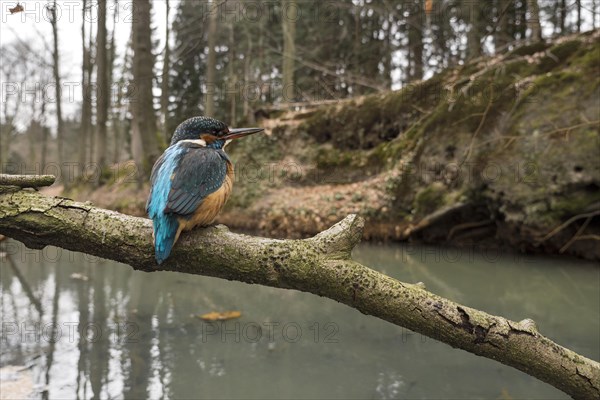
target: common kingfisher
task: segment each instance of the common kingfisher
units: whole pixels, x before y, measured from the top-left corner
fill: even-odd
[[[262,128],[242,128],[232,129],[222,122],[202,115],[185,120],[176,128],[169,146],[153,166],[151,174],[151,190],[146,205],[146,210],[153,223],[153,234],[156,260],[159,265],[167,259],[181,232],[190,230],[195,227],[210,225],[221,211],[231,193],[234,177],[234,166],[223,148],[233,140],[262,131]]]

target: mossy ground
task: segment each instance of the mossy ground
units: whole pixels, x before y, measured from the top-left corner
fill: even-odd
[[[229,215],[257,215],[251,219],[270,234],[285,235],[295,232],[312,234],[345,212],[358,211],[367,218],[367,232],[373,226],[374,238],[405,238],[405,229],[418,224],[421,219],[459,202],[471,204],[471,209],[441,219],[440,224],[421,237],[443,242],[453,227],[492,219],[498,228],[473,231],[471,242],[486,241],[520,246],[532,250],[556,251],[574,232],[568,228],[555,244],[539,246],[538,239],[566,219],[581,212],[599,201],[600,172],[597,160],[599,137],[597,117],[600,80],[600,44],[596,33],[562,39],[555,43],[536,43],[524,45],[493,59],[480,59],[399,91],[359,98],[317,109],[300,118],[285,118],[273,138],[286,144],[296,136],[302,137],[301,147],[281,149],[281,160],[297,160],[306,176],[297,180],[247,186],[234,194],[234,199],[250,192],[254,200],[239,208],[235,199],[228,210]],[[573,244],[572,253],[586,255],[588,243]],[[519,232],[518,237],[503,237],[503,232]]]

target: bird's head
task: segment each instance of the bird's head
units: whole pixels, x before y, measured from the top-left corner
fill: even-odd
[[[262,131],[264,128],[230,128],[224,123],[212,118],[201,116],[186,119],[177,127],[174,133],[170,144],[173,145],[178,142],[183,141],[190,141],[207,147],[211,147],[221,149],[232,140]]]

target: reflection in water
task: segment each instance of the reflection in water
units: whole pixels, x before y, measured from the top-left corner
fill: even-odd
[[[48,342],[48,350],[46,353],[46,360],[44,368],[44,381],[45,385],[42,391],[42,398],[45,400],[49,399],[50,373],[54,359],[54,355],[59,334],[58,321],[60,289],[62,270],[61,268],[56,268],[55,272],[54,291],[52,298],[52,305],[51,324],[42,328],[42,332],[47,334]]]
[[[209,278],[162,272],[152,273],[134,272],[130,267],[54,248],[34,252],[11,240],[2,249],[9,255],[2,259],[0,286],[0,307],[2,323],[0,366],[17,365],[27,367],[34,379],[33,398],[324,398],[553,398],[567,398],[563,393],[516,370],[450,347],[323,298],[307,294]],[[543,333],[558,342],[598,361],[599,357],[600,271],[593,265],[576,260],[479,253],[467,250],[423,247],[361,245],[355,252],[355,258],[393,277],[410,282],[424,281],[430,291],[474,307],[514,319],[533,318]],[[220,323],[206,323],[195,317],[199,313],[240,309],[242,318]]]

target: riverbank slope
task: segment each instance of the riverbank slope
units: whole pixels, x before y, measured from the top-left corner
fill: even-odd
[[[227,148],[236,165],[236,180],[233,195],[218,221],[236,229],[245,229],[276,237],[304,237],[321,231],[350,213],[360,213],[366,220],[365,238],[375,240],[406,240],[440,244],[510,248],[522,251],[572,255],[600,260],[600,30],[549,42],[525,45],[493,58],[481,58],[397,91],[291,110],[264,111],[260,122],[267,132],[232,144]],[[148,187],[137,188],[133,183],[90,189],[79,187],[69,195],[132,214],[142,214]]]

